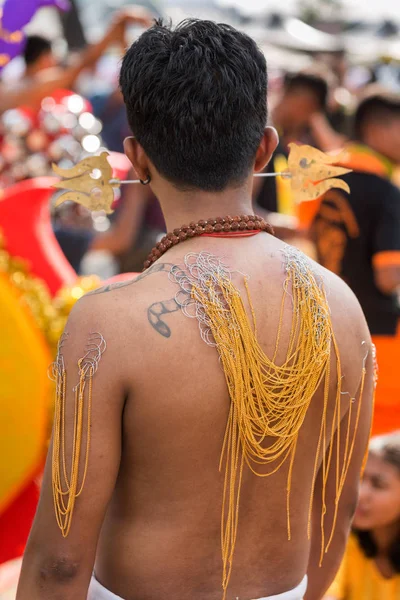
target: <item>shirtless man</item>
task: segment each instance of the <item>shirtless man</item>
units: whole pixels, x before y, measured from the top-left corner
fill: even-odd
[[[222,599],[221,516],[225,466],[218,468],[231,402],[218,351],[222,354],[230,348],[209,346],[200,336],[197,322],[180,309],[179,289],[170,269],[205,252],[223,259],[244,300],[246,273],[257,325],[257,337],[264,355],[273,358],[278,372],[287,351],[293,313],[291,300],[300,314],[303,306],[295,300],[299,292],[307,303],[314,276],[324,284],[331,308],[324,315],[332,322],[342,366],[339,376],[343,393],[337,395],[336,363],[332,353],[330,386],[319,385],[319,378],[298,435],[291,485],[291,541],[288,537],[286,494],[289,466],[288,461],[271,477],[258,477],[244,465],[236,545],[227,598],[302,599],[308,574],[307,600],[319,600],[327,589],[340,563],[357,499],[359,476],[370,428],[373,381],[373,363],[370,336],[357,300],[342,280],[294,251],[295,273],[305,282],[288,289],[277,353],[275,347],[288,257],[294,254],[287,245],[262,231],[259,235],[209,237],[195,236],[173,246],[135,281],[107,287],[80,300],[70,316],[58,360],[59,373],[68,373],[65,401],[67,480],[71,455],[77,453],[72,443],[74,404],[73,386],[79,381],[78,364],[90,339],[100,350],[91,364],[94,368],[88,469],[82,492],[76,499],[69,534],[64,538],[56,522],[51,483],[62,470],[56,451],[47,463],[39,507],[26,551],[16,600],[80,600],[91,599],[149,600],[164,597],[170,600],[218,600]],[[126,54],[121,71],[121,85],[134,137],[126,141],[126,150],[141,180],[150,183],[162,206],[169,232],[189,222],[220,216],[251,214],[252,173],[264,169],[278,141],[274,129],[266,128],[266,60],[251,39],[228,26],[189,20],[173,31],[159,23],[142,35]],[[330,432],[326,437],[326,446],[318,448],[325,397],[327,432],[338,429],[332,415],[339,400],[341,428],[354,441],[338,509],[336,528],[330,548],[319,568],[322,543],[321,513],[326,511],[326,531],[330,530],[337,495],[336,456],[341,461],[350,449],[343,434],[338,449],[335,444],[331,470],[322,456],[334,442]],[[313,340],[318,347],[325,330],[323,318],[318,327],[298,332],[291,342]],[[316,455],[316,477],[309,538],[307,532],[311,489]],[[305,381],[294,373],[294,395]],[[268,450],[277,440],[270,437],[261,444]],[[236,362],[229,366],[243,375],[245,368]],[[311,353],[302,369],[319,357]],[[323,299],[317,300],[317,314],[321,316]],[[366,373],[363,394],[361,388],[363,365]],[[65,535],[66,523],[57,511]],[[310,322],[306,311],[300,324]],[[287,389],[278,382],[275,391]],[[216,273],[202,282],[207,286]],[[256,380],[249,383],[259,390]]]

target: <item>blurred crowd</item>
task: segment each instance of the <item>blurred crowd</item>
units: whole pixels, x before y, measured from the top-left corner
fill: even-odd
[[[297,204],[287,181],[283,178],[264,177],[254,178],[254,212],[266,217],[274,225],[277,235],[299,247],[322,264],[345,279],[359,298],[382,359],[382,384],[374,433],[380,434],[400,426],[399,401],[400,385],[393,373],[393,360],[400,358],[398,289],[400,285],[400,132],[400,65],[378,60],[369,66],[353,64],[343,50],[316,55],[312,67],[295,72],[274,69],[270,77],[269,120],[279,133],[279,147],[267,170],[270,174],[286,170],[290,143],[311,145],[325,152],[336,154],[341,165],[355,171],[347,180],[351,188],[351,198],[334,190],[327,193],[322,202]],[[0,189],[4,190],[26,179],[51,176],[53,163],[68,169],[84,157],[105,150],[122,154],[124,138],[130,134],[115,71],[113,91],[91,90],[90,80],[94,78],[98,61],[111,49],[113,56],[127,44],[127,33],[132,24],[143,28],[151,25],[152,15],[142,8],[119,11],[102,39],[76,56],[66,56],[60,62],[49,39],[44,35],[28,36],[23,53],[24,71],[18,78],[0,82]],[[373,443],[362,486],[361,500],[348,553],[337,580],[328,595],[329,600],[393,599],[400,597],[400,436],[392,434]],[[123,184],[116,195],[113,215],[91,213],[79,205],[68,202],[57,208],[52,201],[51,216],[55,235],[67,259],[77,274],[96,274],[104,280],[119,274],[140,272],[147,254],[166,231],[161,209],[149,186]],[[137,180],[135,173],[126,166],[126,180]],[[368,593],[363,585],[368,580]]]

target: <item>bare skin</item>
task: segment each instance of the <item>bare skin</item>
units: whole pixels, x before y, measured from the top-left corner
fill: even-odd
[[[248,274],[262,348],[269,356],[273,355],[284,277],[281,241],[264,233],[251,238],[233,239],[195,238],[172,248],[148,271],[135,280],[86,296],[74,309],[67,326],[70,336],[62,352],[71,381],[77,374],[77,364],[91,331],[100,331],[107,343],[93,386],[92,443],[88,476],[82,496],[77,501],[70,535],[64,540],[56,525],[51,496],[51,469],[48,463],[39,507],[24,560],[17,600],[85,600],[93,566],[99,582],[126,600],[150,600],[161,596],[176,600],[221,600],[220,528],[223,482],[218,466],[229,407],[229,397],[216,350],[202,342],[196,321],[185,316],[173,300],[178,287],[167,277],[171,265],[182,263],[187,253],[205,251],[224,257],[231,269]],[[322,569],[318,568],[320,548],[320,501],[314,510],[312,540],[307,540],[307,514],[321,412],[321,393],[316,393],[299,438],[292,488],[292,542],[287,540],[285,497],[287,466],[270,478],[258,478],[246,471],[243,482],[238,535],[233,572],[227,597],[244,600],[281,593],[296,586],[308,571],[310,585],[307,600],[319,600],[331,582],[342,556],[357,496],[359,473],[368,437],[371,414],[372,358],[369,352],[364,404],[352,461],[341,503],[336,535]],[[251,174],[241,189],[230,189],[218,194],[180,192],[160,177],[135,141],[130,141],[128,152],[138,174],[143,180],[150,170],[154,192],[160,198],[169,230],[191,220],[219,215],[251,213]],[[369,334],[356,299],[341,280],[321,268],[328,293],[345,376],[346,387],[353,396],[358,389],[365,352],[364,340],[370,348]],[[261,171],[273,148],[274,140],[268,131],[257,155],[255,168]],[[284,316],[283,337],[277,360],[282,362],[290,329],[291,311],[289,302]],[[328,510],[333,510],[333,481],[328,483]],[[233,281],[243,290],[243,276],[237,275]],[[335,389],[332,385],[331,419]],[[351,402],[344,396],[343,409]]]

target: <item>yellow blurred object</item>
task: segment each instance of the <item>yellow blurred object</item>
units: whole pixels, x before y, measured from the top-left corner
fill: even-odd
[[[53,301],[53,305],[58,317],[61,330],[57,338],[57,342],[64,328],[69,315],[75,303],[83,296],[87,293],[96,289],[101,286],[102,283],[99,277],[95,276],[79,277],[73,285],[64,287],[58,292]]]
[[[57,326],[57,314],[52,302],[52,299],[46,284],[38,278],[31,276],[24,261],[11,257],[8,252],[4,249],[1,234],[0,235],[0,273],[7,277],[10,283],[19,293],[19,300],[21,305],[30,312],[36,325],[43,335],[49,342],[53,349],[55,350],[58,338],[61,332]]]
[[[394,173],[393,176],[393,183],[399,187],[400,187],[400,168],[397,168]]]
[[[0,411],[1,415],[0,426],[0,455],[2,456],[0,476],[0,513],[7,507],[26,485],[37,473],[44,459],[49,431],[50,409],[52,394],[52,385],[47,376],[47,369],[52,356],[44,336],[38,327],[21,293],[6,273],[0,271],[0,335],[2,342],[0,346]]]
[[[100,279],[96,277],[79,278],[72,286],[63,288],[53,301],[44,281],[30,275],[23,261],[11,257],[2,246],[2,240],[0,235],[0,337],[2,341],[0,348],[0,454],[3,458],[0,473],[0,515],[39,470],[46,454],[52,418],[54,387],[47,375],[48,368],[54,358],[58,340],[63,332],[69,314],[76,301],[87,292],[100,286]]]
[[[277,198],[277,204],[278,212],[281,214],[293,216],[295,215],[295,207],[291,183],[291,179],[280,176],[278,176],[276,180]],[[287,172],[288,167],[288,162],[285,156],[278,154],[274,160],[274,169],[279,173]]]

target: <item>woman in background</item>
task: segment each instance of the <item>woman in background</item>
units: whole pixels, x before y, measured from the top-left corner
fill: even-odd
[[[400,600],[400,431],[374,439],[371,441],[368,460],[361,485],[359,502],[353,523],[353,533],[350,538],[344,560],[334,583],[324,600]]]

